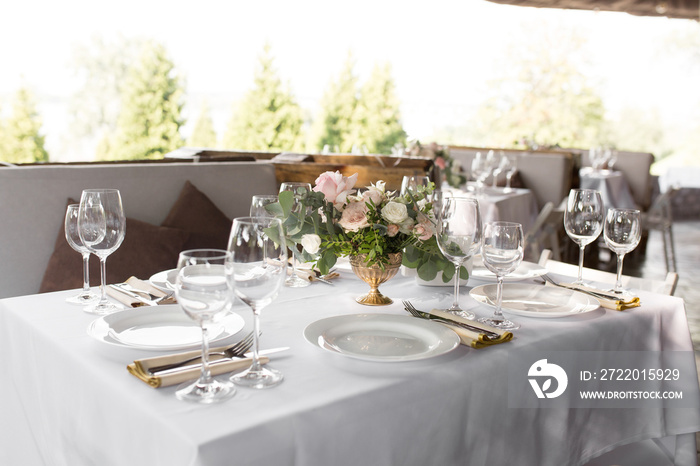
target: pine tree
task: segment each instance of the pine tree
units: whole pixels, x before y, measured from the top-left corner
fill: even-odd
[[[337,146],[341,152],[350,152],[354,146],[359,142],[356,138],[356,131],[353,135],[354,116],[358,103],[358,77],[353,73],[354,63],[352,55],[348,54],[344,67],[337,79],[330,82],[322,98],[320,113],[314,124],[313,148],[319,150],[327,145],[332,148]]]
[[[246,95],[229,122],[222,143],[223,147],[231,149],[274,151],[291,151],[301,149],[303,139],[302,134],[303,117],[301,109],[288,89],[284,89],[281,80],[274,69],[270,46],[266,44],[260,57],[254,78],[254,86]]]
[[[2,132],[2,160],[13,163],[27,163],[48,161],[48,154],[44,147],[45,137],[40,132],[42,124],[41,118],[37,111],[34,97],[29,89],[21,88],[17,91],[12,107],[12,114],[3,125]]]
[[[202,103],[199,115],[194,125],[193,130],[187,140],[187,145],[191,147],[195,147],[212,148],[216,147],[217,140],[217,136],[215,131],[207,102],[206,101]]]
[[[376,64],[369,79],[362,87],[359,101],[353,119],[353,139],[366,146],[370,153],[389,154],[396,143],[406,144],[406,134],[400,121],[399,101],[396,95],[394,82],[391,73],[391,67],[388,63],[382,66]]]
[[[148,41],[143,47],[139,60],[130,70],[123,90],[121,106],[116,132],[107,144],[101,143],[100,147],[108,148],[107,153],[98,154],[98,158],[114,160],[143,159],[158,159],[183,144],[178,130],[183,123],[181,116],[183,90],[173,64],[167,56],[164,45]]]

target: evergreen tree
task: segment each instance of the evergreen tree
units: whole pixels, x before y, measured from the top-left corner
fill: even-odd
[[[34,97],[28,89],[20,88],[17,92],[12,107],[12,114],[3,125],[0,143],[2,150],[0,157],[5,161],[13,163],[27,163],[48,161],[48,154],[44,147],[45,137],[40,134],[42,123],[40,116],[37,111]]]
[[[212,148],[216,147],[217,139],[209,109],[207,102],[206,101],[202,103],[199,116],[196,121],[192,132],[187,140],[187,145],[191,147],[195,147]]]
[[[300,150],[302,146],[302,129],[303,121],[301,109],[288,89],[283,88],[281,80],[274,69],[270,46],[266,44],[262,53],[254,77],[254,86],[246,95],[229,122],[222,141],[223,147],[231,149],[274,151],[287,151]]]
[[[388,63],[383,66],[377,65],[374,68],[369,80],[363,85],[359,101],[353,119],[353,139],[361,144],[366,146],[370,153],[389,154],[396,143],[406,144],[406,134],[400,121],[399,102],[395,92],[395,86],[391,73],[391,67]]]
[[[183,123],[181,116],[183,90],[179,79],[175,72],[173,64],[167,56],[164,45],[148,41],[143,48],[138,62],[130,69],[124,86],[119,117],[116,131],[108,143],[101,143],[100,147],[108,148],[107,153],[98,154],[98,158],[114,160],[143,159],[158,159],[183,144],[178,130]]]
[[[350,152],[354,146],[361,142],[357,138],[357,131],[353,129],[356,118],[355,113],[358,103],[358,78],[353,74],[354,62],[351,54],[348,54],[344,67],[337,80],[330,82],[322,98],[320,113],[314,124],[313,149],[321,150],[326,144],[332,148],[337,146],[341,152]]]

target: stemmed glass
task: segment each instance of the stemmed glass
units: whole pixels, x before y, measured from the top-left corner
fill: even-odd
[[[472,174],[476,181],[476,193],[477,197],[481,197],[484,192],[484,187],[486,180],[490,175],[493,168],[491,164],[493,155],[485,155],[478,151],[472,161],[471,170]]]
[[[271,216],[271,214],[266,210],[266,206],[274,203],[278,202],[278,195],[254,195],[252,198],[250,210],[250,217],[260,217]]]
[[[427,187],[430,182],[429,176],[404,176],[402,180],[401,190],[400,192],[402,196],[409,192],[416,192],[419,186]]]
[[[299,182],[283,182],[280,187],[280,193],[284,191],[291,191],[294,195],[294,202],[290,213],[302,219],[308,214],[300,201],[303,196],[311,192],[311,186],[309,183]],[[298,276],[296,272],[296,256],[297,254],[296,245],[290,245],[290,250],[292,253],[292,272],[285,282],[285,285],[291,287],[304,287],[310,285],[310,281],[305,280]]]
[[[67,207],[65,218],[65,235],[67,242],[71,248],[82,255],[83,263],[83,287],[81,292],[77,295],[66,299],[67,302],[75,304],[88,304],[97,300],[99,296],[91,291],[89,280],[89,263],[90,251],[84,245],[79,235],[78,226],[78,222],[79,204],[72,204]]]
[[[492,188],[496,189],[498,186],[498,176],[505,171],[507,171],[508,164],[509,162],[507,157],[503,151],[499,151],[499,155],[494,159],[493,163],[493,167]]]
[[[584,250],[586,245],[594,241],[600,234],[603,228],[603,203],[599,191],[584,189],[572,189],[568,197],[567,208],[564,215],[564,224],[566,232],[571,239],[580,246],[578,277],[574,284],[581,285],[584,283],[582,278],[584,254]]]
[[[117,189],[89,189],[82,192],[78,216],[78,231],[80,239],[85,247],[100,259],[101,283],[100,301],[83,309],[87,312],[100,315],[108,314],[120,310],[118,306],[108,301],[106,291],[106,258],[120,246],[125,236],[126,223],[120,193]]]
[[[454,286],[454,300],[452,305],[448,310],[468,319],[475,319],[475,314],[469,311],[462,310],[459,305],[459,283],[460,269],[465,262],[480,250],[482,239],[482,225],[478,201],[472,198],[458,197],[447,197],[442,200],[436,234],[438,246],[443,255],[455,265]]]
[[[281,220],[269,217],[242,217],[234,219],[228,247],[231,257],[234,294],[252,309],[254,316],[254,350],[253,363],[250,368],[243,372],[232,376],[231,380],[236,384],[259,389],[275,386],[283,381],[283,375],[277,370],[261,365],[259,361],[259,317],[261,310],[272,302],[277,296],[286,278],[287,264],[287,252]]]
[[[181,400],[210,404],[225,400],[236,394],[232,382],[215,380],[211,375],[209,367],[209,349],[208,326],[224,317],[230,308],[232,300],[231,279],[231,256],[228,251],[216,249],[197,249],[184,251],[179,254],[175,290],[178,302],[186,314],[200,325],[202,333],[202,356],[201,373],[198,381],[184,383],[176,390],[176,397]]]
[[[501,329],[512,330],[520,328],[520,324],[515,323],[505,318],[502,313],[503,280],[505,276],[514,271],[520,264],[523,258],[523,233],[521,224],[508,222],[493,222],[485,224],[484,231],[484,243],[482,247],[482,255],[484,266],[497,276],[497,289],[496,308],[492,317],[481,317],[478,321]]]
[[[606,245],[617,255],[617,271],[615,287],[611,291],[617,294],[622,294],[626,291],[622,287],[621,279],[622,275],[623,262],[625,254],[634,250],[639,243],[641,238],[641,216],[639,210],[631,209],[608,209],[604,227],[604,237]]]
[[[503,191],[507,193],[513,191],[511,184],[513,176],[517,170],[518,162],[518,158],[517,154],[513,153],[508,153],[505,157],[504,167],[503,168],[506,172],[506,185]]]

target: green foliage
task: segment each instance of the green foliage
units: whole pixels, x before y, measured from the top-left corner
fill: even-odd
[[[108,148],[107,152],[98,154],[98,158],[112,160],[147,159],[158,159],[183,144],[178,130],[183,123],[181,115],[182,107],[183,89],[179,78],[175,73],[174,65],[168,57],[163,45],[153,42],[147,42],[141,50],[140,58],[130,69],[123,89],[121,107],[116,130],[108,143],[102,146]]]
[[[222,141],[223,147],[233,149],[272,151],[292,151],[301,149],[303,140],[302,133],[303,119],[301,109],[289,90],[283,88],[281,80],[273,66],[273,59],[269,45],[266,45],[262,54],[259,59],[258,67],[255,73],[254,86],[246,95],[228,125]]]
[[[402,127],[399,108],[400,104],[396,95],[395,86],[391,73],[391,67],[388,63],[382,66],[376,65],[368,81],[363,85],[352,123],[353,139],[359,143],[366,146],[370,153],[389,154],[397,143],[405,146],[406,140],[406,133]]]
[[[13,163],[27,163],[48,161],[48,154],[44,147],[45,138],[40,132],[42,124],[41,118],[36,109],[35,99],[30,90],[21,87],[16,94],[12,106],[12,113],[8,119],[1,124],[0,131],[0,160]]]
[[[201,108],[200,113],[196,121],[192,132],[187,140],[187,145],[191,147],[197,147],[212,148],[216,147],[217,138],[212,119],[210,113],[208,104],[203,101]]]

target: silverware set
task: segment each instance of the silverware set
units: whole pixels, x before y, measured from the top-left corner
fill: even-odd
[[[128,295],[129,296],[139,301],[149,305],[156,305],[172,296],[174,292],[172,290],[163,296],[157,296],[147,291],[135,288],[127,283],[118,283],[114,284],[109,284],[110,287]]]
[[[445,319],[427,312],[421,311],[416,308],[407,300],[403,300],[404,308],[413,316],[419,318],[438,322],[463,328],[472,331],[483,334],[491,338],[500,338],[499,334],[488,330],[461,322]]]
[[[615,300],[622,299],[622,297],[602,292],[599,292],[582,289],[576,286],[562,284],[558,282],[546,274],[542,274],[541,277],[544,281],[551,284],[555,286],[580,292],[597,298],[609,300]]]

